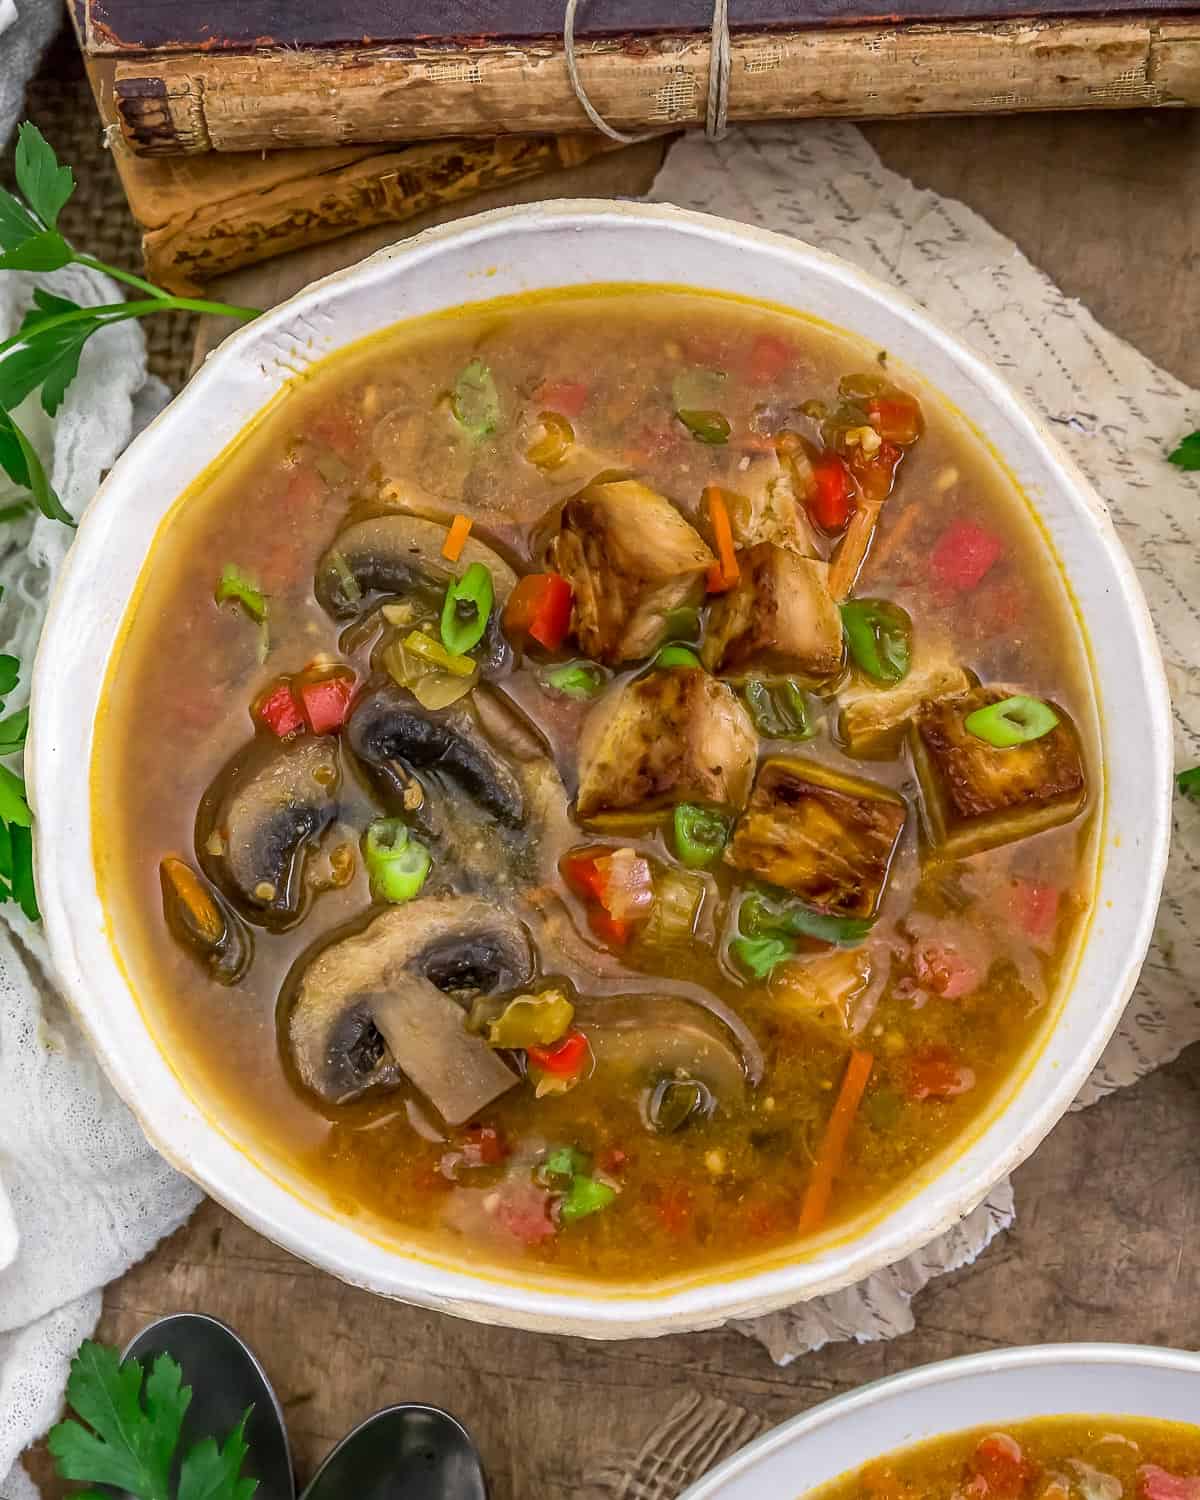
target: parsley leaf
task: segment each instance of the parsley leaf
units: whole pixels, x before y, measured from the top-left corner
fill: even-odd
[[[10,413],[34,390],[43,385],[42,404],[48,415],[54,415],[61,404],[67,386],[76,374],[83,344],[106,320],[96,317],[89,317],[56,327],[35,327],[27,343],[11,350],[0,362],[0,406]]]
[[[1168,456],[1169,462],[1186,471],[1200,471],[1200,431],[1194,431],[1183,438],[1178,445]]]
[[[11,251],[28,239],[40,233],[40,227],[34,217],[20,201],[6,190],[0,188],[0,250]]]
[[[81,306],[70,299],[58,296],[41,288],[35,288],[33,294],[33,303],[27,311],[20,325],[18,332],[23,335],[33,332],[46,319],[66,313],[83,311]]]
[[[17,184],[26,201],[48,229],[53,229],[62,208],[75,191],[75,181],[71,168],[60,164],[54,151],[37,127],[29,122],[23,122],[19,128],[14,164]]]
[[[1200,800],[1200,765],[1186,769],[1176,775],[1176,783],[1178,791],[1187,798],[1194,800]]]
[[[0,409],[0,465],[14,482],[31,490],[34,502],[42,513],[48,517],[73,527],[76,523],[65,508],[50,483],[36,451],[9,411]]]
[[[0,270],[20,270],[40,272],[54,271],[68,265],[74,258],[73,251],[65,239],[55,231],[47,230],[36,233],[0,256]]]
[[[170,1479],[181,1437],[183,1420],[191,1399],[191,1388],[181,1384],[181,1367],[166,1353],[158,1355],[148,1377],[136,1358],[121,1363],[115,1350],[87,1340],[73,1359],[66,1398],[81,1421],[69,1418],[52,1429],[47,1442],[62,1478],[117,1486],[140,1500],[251,1500],[258,1481],[239,1476],[248,1448],[244,1435],[249,1410],[221,1447],[213,1436],[193,1444],[181,1461],[177,1490],[172,1491]],[[99,1500],[97,1491],[72,1500]]]

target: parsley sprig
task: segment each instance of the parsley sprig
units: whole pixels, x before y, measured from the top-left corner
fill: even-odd
[[[89,307],[38,288],[31,308],[14,336],[0,343],[0,467],[15,484],[31,492],[32,503],[46,516],[69,525],[75,524],[49,482],[37,452],[12,416],[15,408],[40,387],[42,408],[53,417],[77,371],[83,346],[96,331],[111,324],[164,311],[181,310],[250,319],[258,315],[255,309],[171,295],[143,278],[78,251],[57,228],[59,214],[76,189],[74,177],[36,127],[27,121],[19,127],[14,166],[20,198],[0,188],[0,270],[51,272],[73,263],[100,271],[144,294],[136,299]],[[10,507],[0,519],[10,519],[15,509]]]
[[[67,1387],[67,1402],[81,1420],[67,1418],[52,1429],[47,1443],[61,1476],[69,1480],[114,1486],[141,1500],[251,1500],[258,1481],[239,1475],[248,1450],[244,1435],[249,1409],[221,1445],[212,1435],[190,1446],[179,1463],[177,1483],[172,1483],[184,1418],[191,1399],[191,1387],[183,1386],[181,1366],[164,1352],[155,1359],[148,1375],[138,1359],[121,1360],[115,1349],[86,1340],[73,1360]],[[106,1500],[99,1490],[76,1491],[70,1500]]]
[[[1168,462],[1186,471],[1200,471],[1200,429],[1185,436],[1168,456]]]
[[[16,901],[30,921],[37,921],[40,915],[37,903],[33,876],[31,822],[32,818],[22,775],[0,763],[0,903]],[[29,712],[27,707],[0,718],[0,758],[17,754],[23,750],[27,731]],[[12,655],[0,654],[0,715],[4,715],[4,699],[18,685],[21,662]]]

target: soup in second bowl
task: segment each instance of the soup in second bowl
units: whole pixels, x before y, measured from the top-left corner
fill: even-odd
[[[468,308],[378,336],[299,379],[170,515],[149,558],[112,668],[93,772],[101,878],[122,957],[177,1068],[240,1138],[299,1173],[338,1210],[437,1255],[642,1283],[774,1253],[882,1204],[965,1136],[1016,1077],[1041,1031],[1092,901],[1097,770],[1085,653],[1059,574],[1021,496],[978,439],[878,351],[809,321],[715,296],[616,288]]]

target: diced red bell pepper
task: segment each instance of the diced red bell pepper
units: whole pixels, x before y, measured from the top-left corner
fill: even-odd
[[[604,941],[614,946],[624,946],[629,940],[634,919],[640,912],[643,916],[653,899],[652,877],[648,861],[628,851],[614,851],[602,846],[569,851],[560,862],[560,872],[569,888],[587,903],[589,924],[593,932]],[[614,865],[615,857],[625,853],[630,857]]]
[[[607,944],[614,947],[623,947],[628,944],[631,934],[631,923],[627,920],[614,917],[600,904],[590,904],[587,911],[589,925],[594,934]]]
[[[344,724],[355,689],[355,680],[352,674],[337,672],[327,676],[299,681],[298,693],[306,720],[313,733],[320,735],[338,732]]]
[[[281,739],[285,739],[303,730],[305,726],[304,716],[288,681],[282,680],[275,685],[259,700],[254,709],[254,715],[264,726]]]
[[[531,639],[549,650],[557,650],[565,640],[570,626],[572,603],[571,585],[557,573],[527,575],[521,579],[514,589],[505,608],[502,621],[505,632],[518,640]]]
[[[590,1048],[585,1034],[578,1030],[572,1030],[560,1041],[550,1046],[530,1046],[525,1050],[530,1063],[543,1072],[557,1078],[574,1078],[583,1072],[590,1057]]]
[[[1060,895],[1058,888],[1046,882],[1016,878],[1012,881],[1011,908],[1014,917],[1024,933],[1037,944],[1046,945],[1053,937],[1057,923]]]
[[[540,407],[551,410],[569,418],[573,418],[579,415],[587,401],[590,387],[581,382],[543,382],[536,391],[535,398]]]
[[[931,557],[931,567],[935,580],[954,591],[965,591],[976,588],[1002,554],[1003,544],[1000,538],[976,523],[965,519],[955,519],[935,544]]]
[[[507,1143],[499,1130],[491,1126],[473,1125],[466,1130],[462,1150],[463,1163],[469,1167],[498,1165],[505,1160],[510,1153]]]
[[[1176,1475],[1156,1465],[1146,1464],[1137,1469],[1137,1500],[1200,1500],[1200,1477]]]
[[[560,871],[569,888],[582,898],[602,904],[606,891],[606,883],[604,873],[598,863],[601,856],[607,852],[603,846],[569,851],[560,862]]]
[[[854,509],[854,485],[848,466],[840,456],[825,450],[811,459],[816,488],[807,505],[812,517],[823,530],[830,532],[839,531],[846,525]]]
[[[912,1100],[953,1098],[972,1089],[976,1081],[973,1070],[963,1065],[947,1046],[931,1045],[919,1051],[908,1064],[907,1093]]]
[[[976,1475],[984,1480],[986,1487],[983,1491],[991,1500],[1016,1500],[1026,1494],[1040,1472],[1039,1466],[1025,1455],[1019,1443],[1007,1433],[997,1432],[980,1439],[970,1463]]]
[[[752,384],[764,385],[778,377],[795,358],[795,352],[790,344],[778,336],[764,333],[757,335],[751,343],[746,367],[747,377]]]
[[[923,427],[921,409],[915,398],[902,393],[893,395],[873,397],[868,400],[865,407],[870,424],[885,442],[896,444],[902,447],[911,446],[920,437]]]

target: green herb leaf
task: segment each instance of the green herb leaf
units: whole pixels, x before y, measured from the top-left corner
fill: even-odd
[[[1168,457],[1169,462],[1186,471],[1200,471],[1200,429],[1185,436]]]
[[[21,748],[24,744],[27,732],[29,709],[25,707],[0,721],[0,755],[12,753]]]
[[[31,392],[42,386],[42,406],[52,416],[57,412],[69,383],[76,373],[83,344],[103,324],[99,318],[85,318],[54,328],[35,329],[26,342],[7,353],[0,362],[0,406],[11,413]]]
[[[6,767],[0,766],[0,817],[9,824],[21,827],[30,827],[32,820],[32,816],[25,794],[25,787],[22,779]]]
[[[255,1479],[238,1476],[249,1448],[243,1435],[251,1409],[247,1409],[238,1425],[220,1448],[214,1438],[207,1438],[196,1444],[185,1457],[180,1473],[177,1500],[250,1500],[258,1486]]]
[[[26,120],[19,128],[15,159],[15,171],[18,187],[35,213],[48,228],[53,228],[62,208],[75,191],[75,180],[70,168],[60,164],[54,151],[36,126]]]
[[[38,454],[9,411],[0,409],[0,465],[14,482],[31,490],[34,502],[42,513],[48,517],[73,527],[76,523],[65,508],[50,484]]]
[[[852,946],[862,941],[874,927],[871,919],[848,917],[818,911],[791,897],[770,898],[764,892],[751,892],[744,897],[739,910],[738,921],[739,931],[748,938],[786,938],[807,937],[842,946]]]
[[[493,432],[499,424],[501,413],[500,399],[495,381],[489,368],[483,360],[475,357],[464,367],[456,380],[451,403],[452,412],[459,425],[474,439],[479,440]]]
[[[169,1500],[169,1464],[162,1461],[163,1444],[153,1430],[152,1420],[142,1404],[143,1369],[135,1359],[121,1364],[115,1349],[86,1340],[73,1361],[67,1388],[67,1401],[82,1420],[66,1419],[51,1430],[47,1443],[61,1475],[68,1479],[113,1485],[143,1500]],[[179,1428],[171,1405],[160,1405],[163,1427],[174,1427],[173,1451]]]
[[[19,680],[20,666],[19,659],[12,655],[0,654],[0,698],[13,690]]]
[[[27,827],[15,826],[9,829],[11,856],[11,897],[17,901],[28,921],[38,922],[41,915],[37,900],[34,880],[31,830]]]
[[[1200,765],[1183,770],[1176,777],[1177,790],[1186,797],[1192,800],[1200,800]]]
[[[70,246],[65,239],[54,230],[45,230],[34,234],[12,249],[0,255],[0,270],[20,270],[36,272],[51,272],[70,264],[74,257]]]
[[[14,196],[6,190],[0,188],[0,249],[6,252],[15,248],[25,241],[41,232],[40,226],[26,207]]]
[[[789,939],[778,937],[736,937],[729,943],[730,953],[739,965],[755,977],[761,979],[767,978],[778,963],[794,955],[795,945]]]
[[[29,334],[48,319],[70,313],[83,311],[81,305],[67,298],[60,297],[41,288],[36,288],[33,293],[33,304],[27,311],[18,331],[22,335]]]

